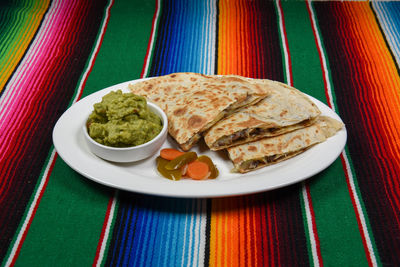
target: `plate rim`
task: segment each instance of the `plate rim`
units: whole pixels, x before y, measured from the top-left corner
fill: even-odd
[[[122,190],[150,195],[169,197],[192,198],[209,198],[234,196],[251,194],[273,190],[291,185],[305,180],[317,174],[330,166],[340,155],[344,149],[347,141],[347,131],[345,126],[334,136],[329,138],[324,142],[316,145],[303,154],[322,146],[329,141],[336,140],[338,147],[331,153],[329,158],[324,160],[324,164],[317,168],[313,168],[311,172],[305,173],[295,179],[284,180],[283,182],[262,187],[259,183],[251,184],[252,180],[251,177],[259,177],[267,172],[269,167],[263,168],[254,172],[245,174],[239,174],[244,177],[230,180],[221,180],[217,178],[216,180],[196,181],[184,179],[179,181],[172,181],[157,175],[156,185],[153,180],[145,182],[140,175],[131,175],[133,178],[141,180],[138,188],[127,187],[125,183],[117,179],[113,183],[102,177],[99,178],[97,172],[80,166],[79,159],[71,157],[68,153],[61,137],[65,126],[65,122],[72,113],[89,102],[94,103],[100,100],[103,95],[110,91],[120,89],[124,91],[128,91],[128,85],[152,78],[141,78],[132,80],[109,86],[84,97],[73,104],[61,115],[54,126],[52,135],[53,143],[58,155],[62,158],[67,165],[86,178],[103,185]],[[343,122],[339,115],[327,105],[315,98],[302,92],[308,97],[321,109],[325,111],[326,115],[333,117]],[[289,163],[300,156],[296,156],[283,162],[274,164],[278,166],[291,165]],[[97,158],[105,163],[102,169],[108,169],[112,166],[116,165]],[[179,192],[169,189],[177,187],[184,190]],[[204,186],[209,186],[209,191],[201,190]],[[78,131],[82,128],[78,124],[76,127]],[[244,187],[242,179],[245,179],[246,184]],[[188,190],[194,186],[196,190]],[[225,183],[229,183],[229,190]],[[83,133],[77,132],[78,135]],[[84,148],[80,147],[81,151]],[[140,162],[136,164],[140,165]]]

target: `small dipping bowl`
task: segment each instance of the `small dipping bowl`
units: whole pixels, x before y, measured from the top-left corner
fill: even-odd
[[[168,131],[168,120],[166,115],[163,110],[156,105],[150,102],[147,102],[147,105],[151,111],[161,118],[163,126],[160,132],[156,137],[149,141],[143,144],[135,146],[121,148],[117,147],[106,146],[99,143],[95,141],[89,136],[88,131],[86,124],[86,119],[82,128],[86,142],[93,153],[99,157],[106,160],[116,162],[132,162],[141,160],[149,157],[153,155],[158,151],[165,141],[167,137]]]

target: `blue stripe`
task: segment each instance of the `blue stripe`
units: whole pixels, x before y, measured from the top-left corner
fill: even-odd
[[[199,224],[196,224],[196,220],[201,214],[201,205],[199,205],[198,200],[182,199],[158,199],[152,202],[149,198],[146,197],[134,200],[135,206],[120,204],[120,215],[123,220],[117,225],[116,232],[116,244],[121,246],[114,247],[111,260],[111,265],[147,266],[151,265],[160,266],[174,266],[183,264],[186,265],[194,263],[188,259],[193,259],[195,251],[199,251],[199,246],[195,247],[193,242],[191,248],[189,248],[190,239],[194,240],[195,235],[200,233]],[[181,250],[184,246],[186,251]],[[189,231],[192,223],[192,230]]]
[[[400,64],[400,2],[382,2],[372,2],[375,11],[379,20],[384,33],[386,35],[386,39],[389,45],[397,63],[398,69]]]
[[[125,249],[127,253],[121,253],[120,257],[123,261],[123,265],[126,266],[129,260],[131,253],[129,253],[132,249],[130,248],[134,246],[134,237],[136,233],[135,232],[137,218],[137,214],[138,212],[137,208],[133,207],[133,213],[131,209],[129,211],[132,215],[128,222],[127,221],[124,233],[124,238],[126,235]]]
[[[125,248],[126,233],[128,224],[129,224],[130,219],[131,211],[130,209],[126,209],[127,214],[126,221],[120,226],[124,226],[120,229],[122,230],[121,239],[120,243],[122,248]],[[119,266],[120,264],[121,259],[123,255],[124,250],[122,250],[118,251],[118,252],[116,265]]]
[[[203,202],[200,200],[164,198],[158,198],[132,194],[128,194],[121,199],[119,215],[120,220],[115,223],[113,245],[110,250],[111,265],[148,266],[176,266],[199,265],[199,261],[194,261],[195,253],[200,253],[200,243],[196,246],[194,237],[201,235],[201,225],[195,221],[201,219]],[[216,40],[216,0],[179,0],[175,1],[167,0],[162,2],[157,24],[158,26],[152,54],[152,58],[147,76],[157,76],[171,73],[188,71],[209,74],[213,74],[214,68],[214,61]],[[189,247],[191,241],[193,246]],[[129,204],[134,202],[134,206]]]
[[[153,239],[149,236],[153,231],[148,227],[150,226],[154,223],[153,220],[154,218],[152,210],[148,210],[147,212],[145,211],[140,215],[142,218],[140,228],[139,232],[140,230],[141,234],[143,231],[143,237],[140,241],[141,245],[142,243],[142,248],[137,251],[142,253],[139,255],[137,255],[137,257],[131,265],[131,261],[129,266],[145,266],[148,259],[148,256],[143,253],[151,251],[153,246],[151,245],[150,244]]]
[[[116,238],[114,242],[116,244],[112,251],[112,255],[110,260],[112,266],[114,263],[114,261],[116,257],[117,251],[119,247],[118,248],[119,241],[121,234],[121,229],[123,225],[119,224],[118,224],[116,229]],[[125,208],[122,206],[120,206],[120,217],[123,218],[125,213]]]
[[[190,0],[192,1],[182,0],[176,1],[164,1],[160,15],[160,21],[153,53],[153,59],[150,67],[149,76],[156,76],[168,74],[174,72],[194,72],[212,74],[213,70],[206,67],[210,65],[210,61],[213,62],[212,56],[208,53],[215,48],[211,46],[215,43],[215,38],[216,18],[213,13],[216,7],[215,1]]]
[[[137,217],[135,225],[135,230],[137,237],[138,238],[129,239],[130,243],[132,243],[132,245],[130,249],[132,251],[128,251],[128,266],[136,266],[140,256],[138,254],[141,250],[142,247],[144,247],[144,242],[145,244],[146,240],[144,237],[144,233],[143,228],[145,225],[145,216],[142,215],[144,215],[146,211],[139,207],[137,210]],[[124,263],[125,264],[126,260]]]
[[[151,224],[150,234],[150,238],[151,242],[149,242],[150,246],[153,248],[146,251],[147,253],[146,257],[148,261],[149,262],[153,263],[154,261],[154,249],[156,245],[157,240],[156,238],[158,235],[157,231],[160,223],[160,217],[158,216],[156,211],[155,210],[152,214],[154,222]]]
[[[194,212],[191,223],[193,226],[192,233],[192,238],[193,242],[195,240],[196,230],[197,225],[196,221],[199,215],[195,213]],[[194,262],[193,261],[195,256],[194,254],[196,250],[198,251],[194,243],[192,243],[191,252],[191,256],[190,258],[192,259],[191,264],[192,266]],[[197,210],[197,201],[196,201],[192,203],[192,208],[193,210]],[[198,211],[201,212],[201,210]]]

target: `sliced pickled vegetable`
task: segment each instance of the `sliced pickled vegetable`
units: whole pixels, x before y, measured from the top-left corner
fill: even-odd
[[[202,155],[197,158],[197,161],[199,161],[203,162],[207,164],[211,173],[208,179],[215,179],[219,174],[219,172],[212,160],[207,156],[206,155]]]
[[[165,167],[170,161],[163,158],[159,156],[156,160],[157,164],[157,169],[158,171],[162,176],[171,180],[180,180],[182,177],[182,171],[179,169],[171,170],[167,170]]]
[[[209,177],[210,173],[209,168],[207,163],[200,161],[196,161],[198,160],[194,161],[193,161],[188,164],[187,173],[188,176],[193,179],[197,180],[201,180],[206,179]]]
[[[165,169],[168,170],[175,170],[179,169],[186,164],[191,162],[197,159],[197,153],[195,152],[187,152],[182,155],[177,157],[174,159],[170,161],[165,165]]]
[[[160,154],[161,157],[168,160],[172,160],[179,156],[183,155],[185,153],[176,149],[170,148],[163,148],[165,149],[161,149]]]

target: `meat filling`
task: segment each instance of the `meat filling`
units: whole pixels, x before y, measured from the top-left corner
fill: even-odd
[[[288,159],[308,149],[309,148],[305,148],[300,150],[288,153],[273,155],[251,160],[244,161],[240,166],[240,170],[243,171],[249,171],[260,168],[261,167],[272,164],[272,163],[276,163],[283,160]]]
[[[282,155],[276,155],[268,156],[258,159],[245,161],[241,166],[241,169],[247,170],[251,170],[256,169],[261,166],[267,165],[274,162],[279,160],[280,159],[285,157],[286,155],[284,154]]]
[[[273,133],[280,129],[278,128],[272,128],[266,129],[258,128],[255,128],[251,129],[247,129],[240,131],[228,136],[226,136],[217,141],[216,146],[217,147],[222,147],[229,146],[234,143],[250,139],[252,139],[257,136],[261,136],[267,133]]]
[[[225,136],[221,138],[216,142],[215,147],[218,148],[224,147],[228,147],[235,143],[240,143],[247,140],[251,141],[257,137],[258,136],[271,136],[275,135],[280,131],[281,131],[286,128],[285,127],[277,128],[276,127],[270,128],[265,128],[267,129],[256,127],[258,128],[246,129],[234,133],[231,135]],[[305,126],[311,123],[313,120],[310,119],[302,121],[300,125]]]

